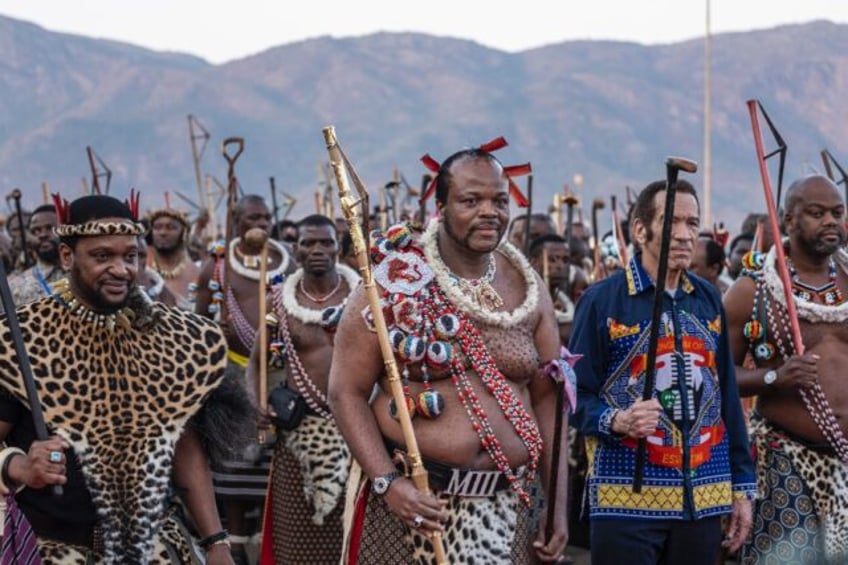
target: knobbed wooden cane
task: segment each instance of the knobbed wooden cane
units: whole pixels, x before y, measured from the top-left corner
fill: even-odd
[[[664,298],[666,278],[668,270],[668,261],[674,216],[674,205],[677,181],[680,170],[690,173],[697,172],[697,164],[693,161],[679,157],[667,157],[666,162],[667,175],[666,192],[660,251],[655,288],[652,316],[642,399],[649,400],[653,397],[655,380],[655,370],[663,302]],[[647,446],[647,440],[643,437],[638,441],[633,484],[633,493],[641,493]]]
[[[372,275],[368,248],[360,219],[361,211],[368,212],[367,203],[362,210],[362,202],[367,200],[361,197],[355,198],[348,183],[347,172],[349,168],[356,182],[357,178],[342,152],[336,138],[334,126],[329,126],[322,129],[330,159],[330,163],[336,178],[342,212],[348,224],[353,245],[364,287],[367,293],[370,308],[392,395],[397,408],[397,414],[411,464],[411,479],[420,492],[430,494],[427,472],[423,464],[405,398],[400,375],[381,306],[379,294]],[[434,532],[431,539],[437,565],[446,565],[447,562],[440,532]],[[357,191],[365,191],[357,182]]]

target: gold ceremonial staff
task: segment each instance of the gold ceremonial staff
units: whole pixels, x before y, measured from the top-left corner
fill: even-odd
[[[322,129],[330,159],[330,163],[336,178],[342,212],[348,224],[353,246],[368,299],[391,390],[397,409],[398,416],[412,468],[411,478],[418,490],[430,494],[427,472],[422,461],[404,394],[401,380],[380,302],[379,294],[373,279],[369,259],[369,253],[360,219],[360,213],[368,213],[369,209],[361,210],[363,198],[355,199],[348,184],[347,168],[351,169],[352,176],[356,176],[338,145],[333,125]],[[437,565],[446,565],[447,563],[440,533],[435,531],[431,539]],[[357,183],[357,190],[365,191]]]

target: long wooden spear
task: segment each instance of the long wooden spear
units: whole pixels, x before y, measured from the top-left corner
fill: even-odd
[[[334,126],[323,127],[323,133],[338,188],[340,204],[348,224],[353,245],[366,291],[390,387],[397,409],[398,417],[411,465],[411,479],[421,492],[430,493],[429,481],[420,453],[405,398],[400,375],[392,346],[389,340],[387,328],[380,302],[379,292],[372,276],[368,250],[359,215],[363,212],[368,213],[368,206],[362,207],[362,199],[355,199],[348,183],[347,170],[350,168],[337,141]],[[434,532],[431,538],[437,565],[446,564],[446,559],[440,532]],[[357,191],[364,191],[364,187],[357,186]]]

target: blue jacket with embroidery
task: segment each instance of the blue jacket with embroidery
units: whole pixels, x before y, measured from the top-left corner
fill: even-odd
[[[648,440],[641,494],[632,493],[637,441],[612,434],[610,427],[615,410],[624,410],[642,398],[655,286],[636,255],[623,270],[589,287],[577,303],[569,349],[585,356],[575,367],[578,384],[578,407],[572,422],[586,437],[589,464],[587,482],[590,518],[696,519],[730,512],[733,497],[753,498],[756,492],[755,473],[727,333],[725,315],[718,291],[706,281],[688,273],[682,274],[680,286],[673,295],[665,292],[656,361],[654,396],[664,408],[656,431]]]

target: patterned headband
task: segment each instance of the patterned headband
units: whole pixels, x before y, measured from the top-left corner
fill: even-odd
[[[138,236],[146,233],[145,225],[128,220],[120,221],[111,221],[107,222],[95,220],[80,224],[62,224],[54,228],[54,233],[60,237],[78,237],[97,236],[120,235],[129,235]]]
[[[162,208],[160,209],[149,211],[146,217],[148,221],[151,225],[158,219],[162,217],[168,217],[179,221],[186,229],[191,227],[185,212],[172,208]]]
[[[130,213],[131,219],[121,219],[108,221],[92,220],[79,224],[70,224],[70,203],[56,192],[52,196],[57,212],[57,217],[59,225],[54,228],[54,233],[60,237],[79,237],[117,235],[132,235],[136,236],[145,234],[147,230],[143,224],[137,222],[138,214],[140,193],[132,189],[129,198],[125,202]]]
[[[531,173],[531,166],[529,162],[521,165],[507,166],[503,167],[504,173],[507,178],[509,185],[509,193],[519,207],[526,208],[531,204],[511,177],[525,175]],[[439,172],[442,165],[428,154],[426,154],[420,158],[426,168],[435,173],[420,201],[425,201],[432,197],[435,192]],[[507,146],[508,144],[504,137],[500,136],[478,147],[479,150],[486,153],[490,153]]]

